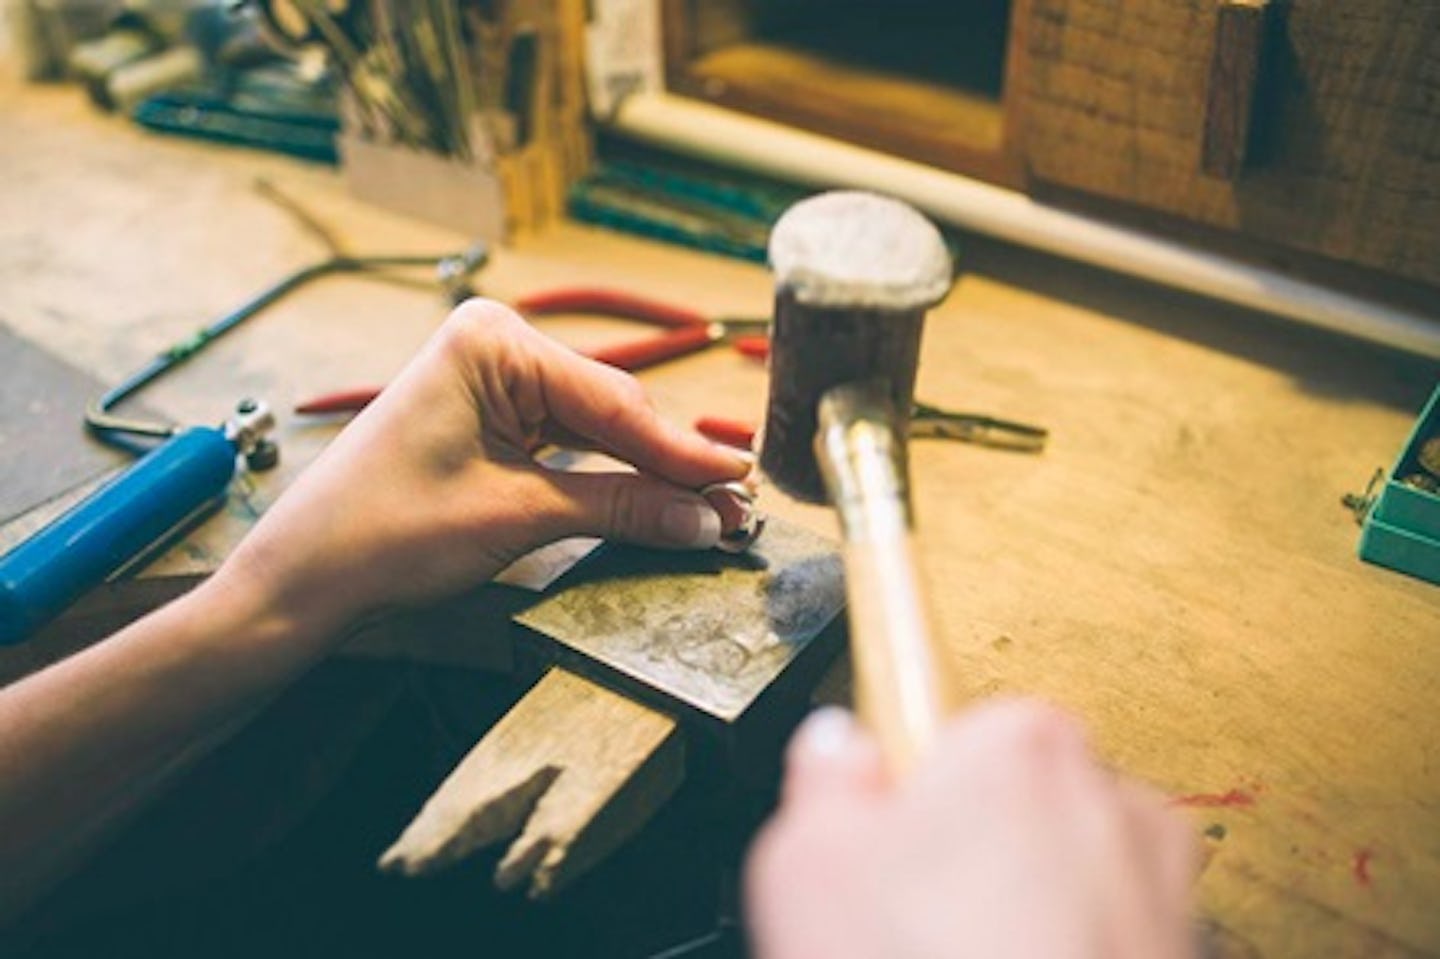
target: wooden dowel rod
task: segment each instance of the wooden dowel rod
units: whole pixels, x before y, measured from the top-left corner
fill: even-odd
[[[943,654],[936,646],[924,598],[915,548],[901,440],[892,403],[883,383],[849,384],[829,391],[820,402],[816,455],[843,530],[850,638],[858,710],[877,738],[891,772],[903,775],[928,751],[953,702]]]

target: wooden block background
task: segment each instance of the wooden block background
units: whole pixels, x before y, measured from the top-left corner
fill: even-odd
[[[1055,184],[1432,284],[1440,284],[1440,244],[1435,241],[1440,215],[1440,113],[1434,94],[1440,78],[1440,5],[1402,0],[1369,0],[1359,3],[1292,0],[1271,9],[1272,30],[1261,63],[1262,100],[1255,105],[1256,141],[1246,168],[1234,183],[1204,176],[1200,170],[1204,106],[1218,6],[1213,0],[1033,0],[1026,47],[1024,151],[1029,170],[1041,184]]]

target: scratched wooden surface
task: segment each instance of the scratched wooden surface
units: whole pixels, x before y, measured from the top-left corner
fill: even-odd
[[[926,561],[944,636],[971,697],[1004,692],[1046,695],[1084,716],[1108,759],[1185,800],[1212,851],[1199,883],[1200,909],[1221,954],[1251,956],[1440,954],[1440,723],[1433,702],[1440,674],[1440,589],[1356,561],[1356,528],[1336,501],[1394,455],[1440,368],[1010,249],[967,240],[963,278],[928,327],[917,391],[925,400],[1037,422],[1053,430],[1050,450],[1037,458],[945,443],[917,446],[914,470]],[[316,252],[311,240],[249,187],[260,171],[304,198],[359,249],[451,249],[464,240],[351,203],[330,170],[151,136],[91,112],[71,90],[15,88],[0,80],[0,319],[106,382]],[[150,404],[182,419],[217,420],[239,394],[262,394],[283,411],[302,394],[387,378],[444,314],[430,292],[333,279],[294,296],[150,393]],[[555,283],[614,283],[728,314],[767,309],[770,280],[759,268],[566,225],[502,251],[482,282],[502,299]],[[661,409],[682,421],[707,412],[756,417],[764,404],[764,372],[720,349],[644,374]],[[212,563],[250,509],[261,510],[336,429],[281,415],[285,466],[174,555],[161,572]],[[613,324],[552,322],[545,327],[582,346],[627,333]],[[769,497],[772,510],[829,531],[828,515]]]

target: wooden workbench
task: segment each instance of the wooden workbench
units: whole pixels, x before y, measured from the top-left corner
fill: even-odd
[[[1438,375],[1430,364],[974,239],[961,260],[964,275],[927,330],[918,394],[928,401],[1047,425],[1052,445],[1038,458],[937,441],[914,448],[914,472],[926,561],[942,629],[969,697],[1015,692],[1045,696],[1085,717],[1102,752],[1118,767],[1158,784],[1193,810],[1210,852],[1199,886],[1200,911],[1221,954],[1279,956],[1440,954],[1440,710],[1440,589],[1357,561],[1355,524],[1337,501],[1393,457]],[[321,251],[288,216],[252,191],[252,178],[262,173],[308,204],[358,251],[452,250],[466,240],[350,201],[333,171],[261,155],[152,136],[96,113],[71,89],[17,87],[5,79],[0,96],[0,321],[106,382]],[[183,420],[218,421],[240,395],[262,395],[280,411],[284,468],[258,478],[253,494],[160,564],[161,573],[213,564],[212,547],[268,503],[335,431],[285,414],[296,398],[338,387],[385,381],[438,323],[444,311],[434,292],[336,278],[294,295],[147,394],[147,403]],[[564,224],[498,252],[480,285],[501,300],[554,283],[615,284],[730,315],[768,310],[770,279],[761,268]],[[764,372],[729,351],[717,350],[643,374],[661,409],[681,421],[709,412],[757,418],[764,400]],[[572,322],[549,327],[577,345],[627,333],[621,326]],[[827,514],[771,500],[773,509],[828,530]],[[0,386],[0,403],[24,402]]]

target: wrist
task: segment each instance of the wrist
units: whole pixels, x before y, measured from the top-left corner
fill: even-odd
[[[312,595],[307,598],[304,584],[259,561],[242,548],[184,599],[191,613],[215,625],[214,635],[242,636],[247,651],[282,665],[291,662],[304,665],[327,654],[343,633],[347,617]]]

